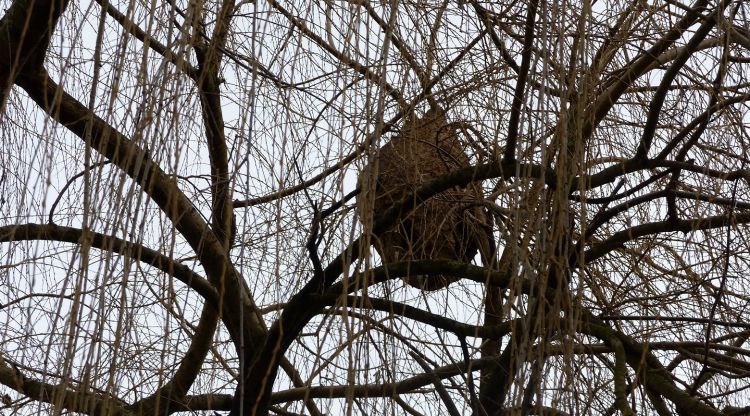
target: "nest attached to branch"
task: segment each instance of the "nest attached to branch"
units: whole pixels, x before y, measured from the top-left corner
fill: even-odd
[[[432,107],[422,118],[412,117],[401,131],[376,152],[369,165],[364,168],[359,177],[361,193],[358,197],[357,209],[361,220],[371,218],[367,210],[372,207],[375,219],[392,205],[426,182],[453,171],[470,166],[469,159],[455,130],[446,120],[444,111],[438,107]],[[488,216],[482,206],[482,192],[479,184],[473,183],[465,188],[454,187],[432,197],[403,218],[391,229],[374,236],[373,244],[384,264],[401,261],[436,259],[446,259],[469,263],[487,240]],[[458,280],[457,276],[431,275],[410,275],[403,279],[407,284],[429,291],[441,289]]]

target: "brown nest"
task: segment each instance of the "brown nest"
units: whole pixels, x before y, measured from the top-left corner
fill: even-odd
[[[413,117],[401,131],[376,152],[370,164],[360,173],[359,182],[362,191],[358,198],[358,213],[363,223],[368,224],[367,219],[372,218],[367,211],[370,206],[375,219],[387,209],[426,182],[450,172],[470,166],[469,159],[455,130],[446,120],[444,111],[434,106],[421,118]],[[481,204],[482,198],[481,187],[475,182],[465,188],[452,188],[432,197],[403,218],[391,229],[374,236],[373,244],[384,264],[400,261],[435,259],[448,259],[466,263],[471,262],[487,237],[488,218]],[[458,277],[436,274],[406,276],[405,282],[420,289],[432,291],[443,288],[456,281]]]

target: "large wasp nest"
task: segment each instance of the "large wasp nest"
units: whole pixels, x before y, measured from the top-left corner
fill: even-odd
[[[360,219],[366,224],[383,213],[389,207],[426,182],[450,172],[470,166],[469,159],[453,126],[447,123],[444,111],[434,106],[421,118],[412,117],[400,132],[374,154],[370,164],[360,173],[359,182],[361,189],[357,206]],[[486,237],[487,216],[481,204],[482,198],[481,187],[473,183],[465,188],[452,188],[432,197],[403,218],[391,229],[374,236],[373,244],[384,264],[408,260],[447,259],[467,263],[474,258]],[[429,291],[443,288],[456,281],[457,277],[431,274],[409,276],[404,279],[408,284]]]

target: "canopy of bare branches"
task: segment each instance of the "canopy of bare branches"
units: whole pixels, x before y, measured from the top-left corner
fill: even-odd
[[[413,415],[742,415],[750,413],[750,90],[750,3],[740,0],[532,0],[524,1],[432,0],[372,1],[223,0],[217,1],[3,0],[0,36],[0,414],[165,415],[171,414],[292,415],[396,414]]]

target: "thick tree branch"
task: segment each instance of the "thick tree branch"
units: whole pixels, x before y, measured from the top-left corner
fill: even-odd
[[[251,345],[264,337],[265,329],[244,281],[230,262],[226,252],[221,243],[211,231],[189,199],[178,189],[174,180],[150,160],[147,152],[95,115],[90,113],[87,108],[59,88],[44,71],[32,73],[25,73],[18,78],[18,83],[40,107],[61,124],[83,139],[87,131],[91,132],[91,146],[133,179],[154,201],[170,219],[176,228],[194,250],[202,264],[212,285],[217,288],[223,286],[224,290],[219,296],[230,296],[235,298],[222,301],[222,317],[237,345]],[[240,324],[239,319],[245,319],[244,325]]]
[[[651,47],[626,65],[622,71],[617,71],[613,77],[605,82],[606,89],[598,96],[592,110],[594,115],[583,128],[582,133],[584,138],[588,138],[596,127],[609,112],[621,96],[633,83],[637,79],[645,73],[664,51],[671,47],[680,36],[700,18],[700,14],[705,10],[709,2],[708,0],[698,0],[693,5],[674,26]]]
[[[8,365],[4,358],[0,354],[0,383],[27,397],[37,401],[49,404],[62,409],[93,415],[129,416],[133,414],[124,409],[120,400],[116,398],[73,389],[64,384],[55,385],[43,382],[27,377],[19,370]]]
[[[459,337],[478,337],[490,339],[499,339],[509,334],[512,328],[513,323],[500,321],[493,325],[487,325],[479,326],[467,324],[402,303],[379,298],[350,296],[342,297],[338,295],[319,295],[312,297],[328,306],[375,310],[386,312],[393,315],[405,317],[432,327],[450,332]]]
[[[672,84],[682,68],[689,58],[693,55],[695,50],[698,46],[714,27],[718,22],[718,15],[723,11],[723,7],[719,6],[716,11],[706,18],[685,47],[681,49],[679,53],[665,73],[659,86],[650,102],[648,115],[638,147],[636,151],[635,158],[641,160],[646,159],[651,148],[652,141],[656,132],[656,128],[666,96]],[[729,3],[724,2],[724,7]]]
[[[720,411],[705,404],[697,398],[691,396],[686,392],[677,388],[672,380],[671,375],[652,354],[648,351],[646,346],[636,342],[629,337],[611,328],[587,311],[582,311],[582,333],[593,335],[608,344],[614,349],[620,348],[619,342],[625,350],[626,360],[636,374],[639,374],[641,381],[647,388],[668,399],[675,405],[679,412],[686,414],[697,414],[709,416],[718,416],[723,415]]]
[[[206,354],[211,345],[219,317],[217,307],[219,300],[218,292],[202,277],[193,272],[190,268],[174,261],[169,257],[136,243],[90,231],[48,224],[20,224],[0,227],[0,242],[49,240],[88,245],[101,250],[115,252],[134,260],[144,262],[170,275],[174,276],[205,298],[205,304],[191,343],[178,369],[170,381],[153,395],[128,408],[134,410],[139,409],[142,413],[155,414],[157,406],[165,413],[172,403],[184,396],[197,377]]]
[[[503,156],[503,162],[508,163],[515,162],[520,125],[520,120],[525,94],[526,82],[529,75],[534,38],[534,32],[538,0],[531,0],[527,2],[528,7],[526,19],[522,53],[522,61],[515,87],[511,109],[506,143]]]
[[[750,212],[740,212],[730,216],[722,215],[673,221],[669,220],[646,223],[630,227],[622,231],[615,233],[610,237],[599,243],[593,244],[590,249],[586,250],[584,254],[584,264],[594,261],[621,247],[626,243],[648,235],[679,232],[686,233],[723,227],[732,225],[750,223]]]
[[[109,1],[103,0],[95,0],[99,5],[104,8],[107,14],[109,15],[122,26],[124,30],[131,34],[137,39],[173,64],[191,78],[195,79],[198,74],[198,70],[183,56],[175,54],[170,48],[160,42],[141,28],[127,16],[115,8]]]
[[[216,21],[213,34],[206,44],[201,43],[194,46],[198,57],[199,69],[196,82],[200,99],[203,121],[208,147],[208,153],[211,169],[211,197],[212,201],[211,216],[211,228],[226,251],[230,248],[236,232],[235,219],[232,204],[232,191],[228,165],[229,157],[225,134],[224,118],[222,108],[219,71],[227,36],[229,31],[234,4],[234,0],[223,0]],[[219,287],[220,292],[226,289]]]
[[[190,358],[202,361],[208,352],[216,318],[214,308],[221,307],[220,315],[227,327],[238,351],[244,350],[253,351],[265,336],[265,327],[244,280],[231,263],[224,245],[210,229],[187,197],[177,188],[176,183],[151,161],[147,153],[136,144],[125,137],[57,86],[43,70],[24,72],[18,79],[18,83],[42,109],[64,126],[83,139],[90,133],[92,147],[107,158],[140,185],[172,221],[177,230],[182,234],[198,256],[208,276],[211,285],[219,292],[219,304],[205,305],[201,317],[201,339],[191,345]],[[186,393],[198,373],[195,361],[183,361],[177,373],[179,378],[174,380],[176,384],[169,384],[169,397]]]
[[[42,67],[50,39],[56,27],[58,21],[68,4],[68,0],[14,0],[0,20],[0,111],[4,110],[8,92],[15,81],[17,75],[23,71],[36,71]]]
[[[131,259],[142,262],[156,268],[169,275],[173,276],[198,293],[211,305],[218,305],[218,294],[208,281],[188,267],[175,261],[171,258],[143,245],[92,231],[84,231],[78,228],[67,227],[50,224],[36,224],[30,223],[4,226],[0,227],[0,242],[29,241],[41,240],[66,242],[76,244],[87,244],[95,248],[105,251],[111,251]]]

